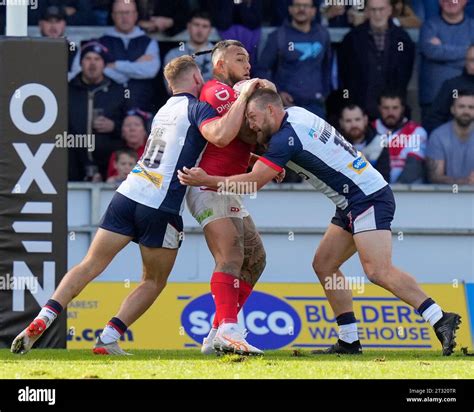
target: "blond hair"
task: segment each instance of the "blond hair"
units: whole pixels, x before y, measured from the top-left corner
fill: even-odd
[[[172,89],[176,87],[179,82],[183,79],[184,75],[188,74],[192,70],[198,70],[199,68],[196,63],[194,59],[188,55],[178,57],[172,60],[165,66],[164,71],[164,75],[169,85]]]

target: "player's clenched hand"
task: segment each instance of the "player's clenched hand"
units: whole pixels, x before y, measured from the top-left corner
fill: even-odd
[[[262,79],[257,78],[253,78],[255,79],[248,80],[243,86],[240,92],[240,96],[245,99],[248,99],[256,89],[256,88],[260,87],[264,87]]]
[[[190,169],[183,167],[182,171],[178,170],[178,178],[181,184],[189,186],[206,186],[206,179],[208,175],[204,170],[198,167],[194,167]]]
[[[284,168],[274,179],[276,183],[282,183],[282,182],[284,179],[286,175],[286,171]]]
[[[272,82],[266,79],[261,79],[261,83],[260,87],[267,88],[273,90],[274,92],[278,92],[277,91],[276,85]]]

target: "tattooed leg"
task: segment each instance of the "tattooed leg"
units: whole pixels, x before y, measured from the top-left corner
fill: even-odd
[[[249,284],[254,287],[264,270],[266,265],[266,253],[261,238],[251,217],[249,216],[243,219],[244,237],[244,256],[242,268],[240,274],[240,278]]]

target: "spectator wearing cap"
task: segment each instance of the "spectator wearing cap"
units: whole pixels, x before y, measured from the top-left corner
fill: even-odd
[[[68,26],[79,26],[90,25],[94,23],[90,0],[39,0],[37,8],[28,7],[28,24],[33,25],[38,24],[39,20],[47,8],[51,6],[62,7],[64,10],[66,22]]]
[[[99,39],[100,43],[106,46],[109,51],[110,57],[104,72],[106,76],[125,87],[126,96],[129,107],[139,107],[148,111],[153,111],[155,95],[153,81],[160,68],[160,60],[158,43],[146,35],[144,31],[135,25],[138,19],[137,7],[134,0],[115,0],[112,7],[112,18],[115,26],[107,30],[104,36]],[[79,59],[76,58],[73,65],[73,71],[79,71]]]
[[[373,122],[373,126],[384,145],[388,147],[390,158],[390,183],[423,183],[424,179],[424,162],[426,151],[427,133],[419,124],[409,119],[405,116],[406,106],[402,92],[388,90],[381,93],[379,100],[379,111],[382,115]]]
[[[390,182],[390,157],[387,145],[385,145],[381,136],[376,133],[373,127],[369,124],[368,117],[360,107],[353,104],[349,104],[342,109],[339,120],[340,130],[342,134],[357,150],[362,152],[365,157],[382,175],[387,182]]]
[[[168,36],[173,36],[179,33],[185,29],[187,17],[189,13],[188,0],[138,0],[138,6],[140,19],[138,25],[144,30],[151,33],[155,32],[162,33]]]
[[[192,15],[187,25],[187,29],[190,40],[176,48],[170,50],[166,55],[164,61],[164,66],[175,58],[185,55],[193,55],[194,53],[206,50],[212,50],[213,44],[208,40],[212,29],[210,16],[207,12],[197,11],[192,14]],[[203,54],[195,57],[195,60],[201,71],[204,80],[207,81],[212,78],[212,64],[210,54]]]
[[[81,72],[72,79],[69,85],[69,134],[94,136],[95,150],[90,152],[83,148],[75,148],[70,151],[70,180],[95,179],[98,171],[104,180],[107,173],[107,167],[110,154],[121,146],[120,135],[121,121],[126,111],[126,104],[123,87],[115,82],[104,74],[104,69],[109,59],[108,49],[97,41],[91,41],[83,46],[80,54]],[[98,167],[95,171],[93,166]]]
[[[431,135],[428,143],[427,154],[428,178],[431,183],[450,184],[465,184],[474,185],[474,93],[471,91],[460,91],[458,97],[454,99],[451,108],[453,120],[446,123],[434,130]]]
[[[270,34],[258,62],[257,76],[270,79],[277,85],[280,95],[285,106],[298,105],[321,117],[325,116],[324,100],[330,90],[331,66],[331,47],[329,33],[326,28],[317,23],[313,23],[317,12],[313,0],[294,0],[289,10],[292,17],[291,22],[287,22]]]
[[[423,124],[424,128],[430,133],[435,129],[450,120],[452,116],[451,111],[452,102],[453,98],[456,98],[461,90],[474,92],[474,44],[468,48],[465,61],[465,65],[463,73],[461,75],[445,81],[442,86],[438,94],[434,100]]]
[[[390,0],[367,0],[366,5],[367,21],[351,30],[344,38],[339,50],[338,66],[342,89],[346,91],[347,99],[365,108],[370,119],[378,118],[378,97],[383,90],[388,89],[397,90],[405,94],[411,77],[415,58],[415,45],[405,30],[395,25],[391,19],[392,9]]]
[[[64,38],[66,29],[66,16],[64,8],[61,6],[48,6],[44,11],[39,21],[39,26],[40,32],[43,37],[54,38]],[[72,66],[73,61],[78,49],[75,43],[68,40],[68,81],[73,77]]]
[[[133,109],[128,111],[123,121],[121,131],[123,148],[133,150],[136,154],[140,159],[144,151],[148,134],[149,126],[152,116],[150,113],[144,112],[139,109]],[[108,178],[113,177],[117,175],[116,160],[116,152],[113,152],[109,160],[108,169],[108,173],[107,171]]]
[[[470,18],[465,15],[466,0],[440,0],[441,14],[425,22],[422,27],[420,34],[419,47],[421,55],[421,61],[419,73],[419,99],[422,112],[422,119],[425,120],[430,108],[444,81],[462,74],[466,53],[469,46],[474,43],[474,19]]]

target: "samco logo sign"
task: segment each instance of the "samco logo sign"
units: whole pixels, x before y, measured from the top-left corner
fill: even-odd
[[[239,324],[248,331],[247,340],[253,344],[263,349],[279,349],[292,343],[301,331],[301,321],[297,312],[286,302],[269,294],[256,291],[250,296],[239,315]],[[200,344],[210,331],[215,312],[215,306],[210,293],[198,297],[191,301],[184,309],[181,316],[181,322],[187,334],[195,341]]]

